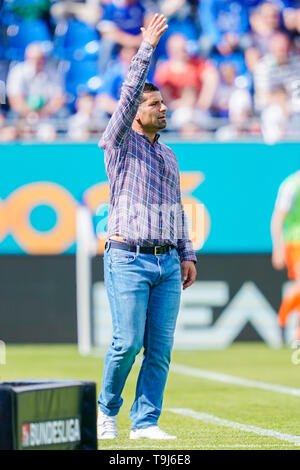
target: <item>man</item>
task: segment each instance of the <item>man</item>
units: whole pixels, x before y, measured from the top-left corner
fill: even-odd
[[[141,27],[146,25],[149,21],[149,14],[140,0],[112,0],[106,4],[102,3],[103,15],[98,25],[98,28],[101,36],[99,61],[101,74],[105,73],[109,62],[116,53],[116,46],[139,47],[142,38],[141,31]]]
[[[293,310],[300,314],[300,171],[298,171],[284,180],[279,189],[271,224],[271,228],[273,244],[272,263],[275,269],[280,269],[287,268],[289,279],[295,281],[284,297],[278,313],[278,321],[281,327],[285,327],[288,316]],[[300,339],[300,327],[297,333],[297,339]]]
[[[284,87],[289,97],[291,112],[298,112],[298,102],[295,96],[297,85],[299,81],[300,67],[299,55],[292,52],[290,38],[284,33],[280,32],[276,32],[272,37],[269,47],[270,53],[260,59],[254,69],[254,98],[256,110],[260,112],[272,102],[272,90],[279,87]]]
[[[183,34],[178,33],[172,35],[167,42],[168,60],[161,62],[156,69],[154,80],[162,90],[164,98],[174,114],[181,115],[181,121],[184,114],[188,115],[190,110],[195,116],[195,120],[202,121],[209,118],[209,112],[215,95],[218,83],[218,73],[214,66],[206,59],[199,57],[195,57],[188,53],[187,40]]]
[[[167,377],[177,315],[179,308],[181,289],[180,263],[184,290],[194,282],[196,275],[195,263],[196,259],[191,242],[185,234],[186,228],[180,193],[178,162],[172,150],[159,142],[157,131],[166,127],[166,107],[157,88],[145,82],[153,52],[161,36],[167,28],[165,16],[156,14],[146,29],[142,28],[143,41],[136,56],[132,60],[121,94],[119,103],[100,141],[100,146],[104,149],[106,170],[110,187],[110,206],[107,228],[108,241],[104,253],[104,277],[112,314],[113,332],[113,341],[105,357],[102,386],[99,396],[98,435],[99,439],[113,439],[117,437],[117,425],[116,418],[122,403],[121,393],[136,356],[143,345],[144,355],[137,383],[135,400],[131,409],[132,430],[129,438],[174,439],[156,425],[161,412],[163,393]]]
[[[247,36],[247,41],[248,43],[245,52],[245,57],[248,68],[252,74],[254,70],[261,57],[262,57],[269,53],[270,44],[274,34],[280,30],[280,10],[279,6],[268,1],[260,4],[250,13],[249,22],[250,20],[251,29]]]
[[[201,46],[208,56],[211,51],[218,51],[221,55],[225,56],[229,55],[239,47],[242,41],[242,37],[248,32],[249,28],[248,11],[247,6],[244,1],[238,0],[207,0],[199,2],[198,8],[199,16],[199,22],[202,30],[201,35]]]
[[[27,46],[25,53],[25,61],[17,64],[9,71],[7,82],[7,93],[11,109],[20,118],[25,120],[27,125],[31,126],[37,130],[46,124],[53,127],[53,131],[55,134],[55,128],[51,120],[63,106],[65,102],[65,97],[61,78],[55,68],[48,62],[42,47],[40,43],[32,43]]]

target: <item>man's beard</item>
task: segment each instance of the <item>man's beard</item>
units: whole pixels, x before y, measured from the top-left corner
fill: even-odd
[[[159,120],[158,118],[157,123],[157,127],[158,129],[162,129],[166,128],[167,124],[167,121],[165,120]]]

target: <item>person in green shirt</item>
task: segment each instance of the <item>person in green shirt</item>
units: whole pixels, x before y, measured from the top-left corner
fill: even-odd
[[[271,222],[271,230],[273,246],[272,257],[272,264],[275,269],[287,269],[288,278],[294,282],[284,297],[281,304],[278,314],[278,322],[281,327],[285,327],[289,314],[293,311],[300,314],[300,169],[285,179],[280,186]],[[296,339],[300,339],[300,324],[297,332]]]

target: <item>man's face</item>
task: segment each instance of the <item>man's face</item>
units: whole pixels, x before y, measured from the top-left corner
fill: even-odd
[[[261,11],[261,19],[272,29],[277,29],[279,25],[279,13],[275,5],[274,5],[268,3],[264,3],[266,4],[262,4]]]
[[[270,51],[276,58],[278,62],[278,63],[283,64],[288,60],[289,52],[289,40],[287,37],[278,34],[273,38],[270,44]]]
[[[151,91],[153,92],[144,93],[142,98],[146,99],[140,104],[137,114],[136,118],[141,126],[146,130],[154,132],[165,128],[167,123],[166,120],[166,115],[167,107],[164,103],[160,91]]]
[[[32,44],[27,48],[26,53],[26,60],[32,64],[37,72],[41,71],[43,69],[45,62],[45,57],[40,47],[36,45]]]

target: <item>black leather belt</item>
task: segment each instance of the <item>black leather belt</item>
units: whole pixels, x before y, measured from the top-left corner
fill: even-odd
[[[140,246],[140,253],[151,254],[159,255],[167,253],[169,250],[175,247],[174,245],[167,244],[165,245],[160,245],[145,247]],[[137,246],[128,244],[124,242],[121,242],[113,240],[109,240],[111,247],[129,251],[134,252],[138,251],[137,250]],[[107,247],[107,243],[106,241],[105,248]]]

